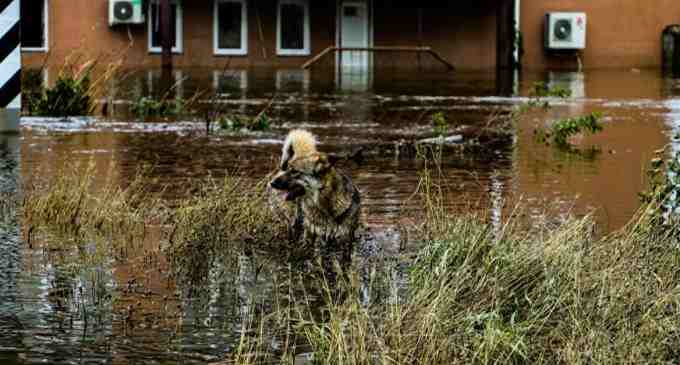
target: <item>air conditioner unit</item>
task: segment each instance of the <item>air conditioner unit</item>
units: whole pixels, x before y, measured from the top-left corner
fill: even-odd
[[[118,24],[143,24],[145,20],[142,5],[142,0],[109,0],[109,25],[112,26]]]
[[[586,32],[587,18],[585,13],[575,12],[554,12],[546,14],[545,25],[545,48],[548,50],[581,50],[586,48]]]

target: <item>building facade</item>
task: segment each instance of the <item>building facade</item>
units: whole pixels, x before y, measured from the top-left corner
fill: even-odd
[[[543,31],[545,14],[549,12],[572,11],[584,12],[588,16],[587,33],[587,45],[585,50],[581,52],[584,69],[617,68],[657,68],[661,66],[662,60],[661,34],[668,25],[680,24],[680,1],[667,0],[524,0],[521,2],[520,21],[524,47],[523,66],[530,69],[547,69],[574,68],[577,64],[573,57],[546,54],[543,47],[544,38]]]
[[[551,55],[544,51],[544,18],[548,11],[582,11],[588,15],[587,48],[580,52],[583,68],[659,67],[661,60],[661,33],[666,26],[680,22],[680,2],[673,0],[655,0],[648,2],[637,0],[517,0],[515,14],[500,9],[513,0],[480,0],[472,2],[429,0],[418,2],[396,0],[172,0],[173,61],[176,66],[227,67],[237,68],[254,66],[299,67],[329,47],[408,49],[427,46],[459,69],[492,69],[499,63],[497,55],[503,47],[501,16],[518,16],[523,48],[522,64],[525,69],[572,68],[578,64],[574,58]],[[158,8],[157,0],[141,0],[144,14],[144,23],[109,25],[109,0],[22,0],[22,31],[24,64],[35,68],[46,62],[59,64],[76,50],[93,58],[121,60],[126,67],[152,67],[160,65],[160,50]],[[421,52],[384,51],[375,52],[355,51],[342,53],[330,52],[317,65],[338,65],[388,67],[406,67],[423,64],[433,68],[442,67],[437,59]]]

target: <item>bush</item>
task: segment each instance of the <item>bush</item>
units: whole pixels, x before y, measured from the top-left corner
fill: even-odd
[[[603,127],[601,123],[602,115],[603,114],[596,112],[591,113],[591,114],[574,118],[570,118],[557,121],[552,127],[552,140],[557,146],[564,147],[569,146],[568,139],[577,134],[585,132],[592,134],[602,131]]]
[[[587,133],[594,134],[603,130],[603,126],[601,122],[603,115],[597,111],[587,115],[563,119],[554,122],[549,131],[545,131],[541,129],[535,130],[536,138],[539,142],[547,143],[551,142],[560,149],[572,151],[573,147],[569,140],[572,137],[581,133]]]
[[[79,74],[63,73],[59,75],[53,87],[44,89],[41,93],[33,93],[28,95],[28,107],[30,115],[40,116],[57,117],[90,115],[93,111],[93,103],[90,93],[90,76],[91,68]]]

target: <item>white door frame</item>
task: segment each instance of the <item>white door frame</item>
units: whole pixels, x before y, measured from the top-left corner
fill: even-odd
[[[367,33],[368,47],[373,47],[374,43],[374,25],[373,27],[374,11],[373,0],[351,0],[347,1],[341,0],[336,0],[336,43],[336,47],[342,47],[341,40],[342,42],[342,32],[343,10],[343,5],[348,4],[360,4],[364,5],[368,12],[367,21]],[[373,52],[368,52],[368,64],[367,71],[373,68]],[[338,69],[342,68],[340,52],[336,52],[336,65]]]

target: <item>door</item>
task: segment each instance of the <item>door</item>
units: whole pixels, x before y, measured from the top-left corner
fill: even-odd
[[[340,46],[344,48],[347,47],[353,47],[366,48],[370,46],[369,37],[369,14],[366,2],[342,2],[340,11],[341,15],[341,20],[340,25],[341,29]],[[340,54],[342,68],[359,69],[367,69],[371,58],[370,52],[364,51],[342,51]]]

